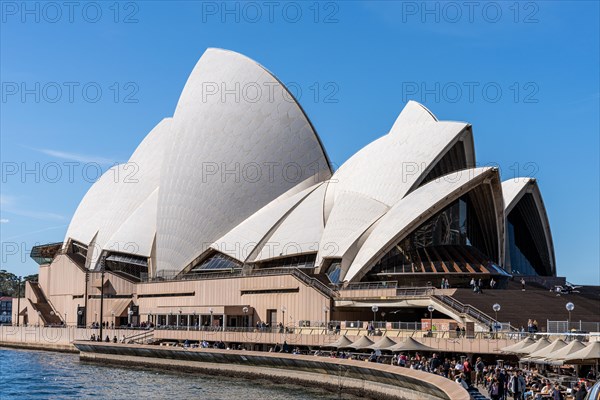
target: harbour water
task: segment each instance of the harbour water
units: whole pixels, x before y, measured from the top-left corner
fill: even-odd
[[[183,373],[138,367],[121,367],[80,361],[77,354],[12,349],[0,348],[0,400],[17,399],[85,399],[89,398],[102,399],[175,399],[256,400],[331,400],[340,398],[338,393],[327,392],[315,387],[273,384],[263,380],[251,380],[202,375],[195,373]],[[356,399],[347,394],[343,394],[342,399]]]

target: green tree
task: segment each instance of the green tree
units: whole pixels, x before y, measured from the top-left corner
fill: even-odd
[[[0,296],[17,297],[19,293],[24,297],[25,289],[25,281],[38,281],[38,274],[34,274],[26,276],[22,278],[21,282],[19,282],[19,277],[16,275],[5,270],[0,270]],[[18,289],[20,284],[20,290]]]

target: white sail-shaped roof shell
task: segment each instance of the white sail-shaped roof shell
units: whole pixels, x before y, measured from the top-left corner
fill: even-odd
[[[127,163],[110,168],[90,189],[81,202],[68,229],[64,244],[74,241],[89,245],[87,267],[96,268],[102,252],[122,252],[150,258],[149,274],[186,271],[216,251],[257,268],[265,262],[302,254],[314,255],[317,274],[341,260],[341,280],[354,281],[362,279],[390,248],[429,217],[474,188],[479,188],[469,195],[482,199],[486,221],[485,246],[496,263],[505,263],[505,218],[527,193],[532,193],[543,226],[555,273],[553,245],[545,209],[535,179],[516,179],[500,184],[497,169],[475,168],[475,156],[471,126],[467,123],[440,121],[423,105],[410,101],[399,115],[388,134],[372,142],[353,156],[332,176],[329,160],[316,133],[301,107],[282,84],[259,64],[237,53],[209,48],[198,62],[184,87],[173,118],[163,120],[148,134]],[[536,220],[536,237],[542,237]]]
[[[156,259],[157,271],[182,269],[194,261],[202,251],[250,216],[279,196],[294,188],[299,192],[331,176],[329,164],[320,142],[304,112],[281,83],[259,64],[239,54],[210,48],[200,59],[186,83],[173,118],[173,141],[163,165],[158,207]]]
[[[319,251],[316,262],[317,265],[321,265],[323,258],[342,258],[361,235],[378,219],[388,211],[390,207],[369,197],[355,192],[339,193],[332,211],[328,219],[328,223],[321,238],[319,246]]]
[[[296,192],[296,189],[292,189],[293,194],[286,193],[274,200],[257,212],[252,215],[211,245],[211,248],[225,254],[242,262],[251,261],[250,258],[258,247],[262,246],[264,242],[268,239],[268,234],[284,219],[286,215],[321,184],[317,184],[300,192]]]
[[[393,128],[392,126],[392,131],[396,131],[400,125],[417,124],[428,122],[433,122],[438,121],[434,114],[421,104],[411,100],[410,102],[409,100],[396,120]]]
[[[169,141],[171,119],[167,118],[161,121],[144,139],[127,162],[111,168],[102,175],[98,181],[93,184],[80,203],[72,219],[66,234],[65,241],[74,240],[89,246],[95,237],[94,243],[88,251],[87,267],[95,268],[102,251],[106,249],[119,252],[132,252],[131,249],[137,249],[136,255],[150,256],[146,238],[147,233],[153,236],[156,229],[156,218],[131,218],[141,206],[147,216],[149,205],[143,206],[153,195],[157,198],[156,192],[160,182],[160,171],[165,149]],[[118,231],[129,232],[126,237],[117,235],[116,239],[110,240]]]
[[[438,121],[430,111],[418,103],[410,101],[401,112],[389,133],[368,145],[348,160],[333,176],[328,187],[325,202],[325,212],[326,224],[319,248],[316,264],[321,265],[324,258],[343,258],[343,266],[348,266],[357,251],[356,240],[363,235],[368,235],[368,228],[405,196],[421,184],[428,174],[454,145],[463,145],[465,158],[463,167],[475,165],[475,157],[471,129],[468,123]]]
[[[459,173],[430,182],[412,192],[399,202],[379,221],[358,252],[345,276],[345,280],[357,280],[366,274],[375,261],[389,251],[391,245],[396,243],[413,230],[428,217],[435,213],[475,187],[487,181],[491,185],[496,197],[496,219],[498,227],[498,232],[503,232],[503,210],[500,184],[497,170],[490,168],[477,168],[460,171]],[[497,246],[501,250],[502,241],[499,236]]]
[[[550,263],[550,271],[554,276],[556,273],[556,264],[555,257],[552,234],[546,210],[539,187],[535,178],[525,177],[517,177],[502,182],[502,190],[504,198],[505,209],[504,213],[506,218],[522,198],[528,193],[532,194],[540,221],[542,225]],[[510,270],[510,259],[507,250],[505,259],[503,264]]]
[[[391,206],[404,197],[415,184],[434,166],[435,162],[443,156],[444,150],[449,148],[464,135],[468,134],[468,124],[457,122],[426,122],[419,124],[395,125],[397,129],[369,144],[343,164],[333,177],[327,191],[328,201],[334,202],[337,192],[356,192],[386,205]]]
[[[322,184],[305,198],[278,224],[262,246],[257,256],[253,261],[257,262],[269,259],[308,253],[313,253],[317,252],[320,239],[322,235],[324,226],[323,219],[323,201],[327,185]]]

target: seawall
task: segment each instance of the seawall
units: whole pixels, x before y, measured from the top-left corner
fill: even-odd
[[[134,345],[78,341],[73,344],[81,351],[80,356],[82,360],[131,366],[148,366],[181,370],[199,371],[203,373],[236,377],[268,379],[273,382],[278,382],[317,385],[331,391],[340,390],[379,399],[426,400],[469,400],[469,394],[458,384],[440,376],[395,366],[353,360],[333,359],[322,357],[234,350],[200,349],[147,345]]]

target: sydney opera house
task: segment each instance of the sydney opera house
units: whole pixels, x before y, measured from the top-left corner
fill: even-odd
[[[439,121],[427,108],[410,100],[386,134],[365,147],[334,171],[323,144],[305,112],[283,84],[265,68],[245,56],[229,51],[209,48],[200,59],[186,83],[173,116],[163,119],[149,132],[126,163],[111,168],[88,190],[73,216],[63,242],[34,247],[31,256],[39,265],[39,283],[28,283],[19,314],[22,322],[44,325],[63,324],[88,326],[99,321],[117,325],[150,322],[157,325],[206,325],[236,327],[253,325],[260,321],[310,327],[328,321],[371,320],[374,311],[394,307],[398,319],[420,319],[431,299],[406,305],[393,296],[402,288],[427,288],[447,279],[451,287],[468,287],[471,279],[506,287],[514,276],[557,277],[552,237],[542,197],[535,178],[502,180],[496,167],[477,167],[472,126],[467,122]],[[450,309],[445,316],[459,320]]]

